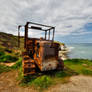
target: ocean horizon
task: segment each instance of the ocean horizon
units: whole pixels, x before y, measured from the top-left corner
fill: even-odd
[[[92,60],[92,43],[66,43],[66,45],[69,50],[68,57],[71,59],[75,58],[84,59],[88,59]]]

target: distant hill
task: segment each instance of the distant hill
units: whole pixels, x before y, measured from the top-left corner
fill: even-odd
[[[0,47],[1,49],[4,48],[12,50],[17,49],[18,49],[18,36],[12,35],[13,34],[9,34],[2,32],[0,32]],[[20,39],[20,48],[23,49],[24,45],[23,47],[24,42],[24,38],[22,36]],[[58,41],[54,41],[62,45],[66,45],[65,44]]]
[[[0,32],[0,48],[2,48],[13,49],[18,47],[18,37],[11,34],[3,33],[5,32]],[[23,39],[21,37],[21,43],[23,43]]]
[[[0,32],[0,62],[14,62],[19,59],[17,58],[21,56],[21,52],[23,49],[23,44],[24,40],[22,36],[20,40],[21,44],[21,48],[18,48],[18,37],[11,34],[3,33],[5,32]]]

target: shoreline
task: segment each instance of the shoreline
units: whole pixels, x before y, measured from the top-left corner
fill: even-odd
[[[59,55],[63,61],[64,60],[65,60],[69,58],[68,56],[69,50],[65,45],[61,45],[61,51],[59,51]]]

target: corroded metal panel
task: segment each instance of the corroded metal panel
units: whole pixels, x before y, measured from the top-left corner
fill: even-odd
[[[55,58],[51,58],[51,59],[44,60],[41,65],[41,71],[44,71],[53,70],[57,68],[58,62]]]

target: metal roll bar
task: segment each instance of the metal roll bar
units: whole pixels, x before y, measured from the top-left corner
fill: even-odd
[[[48,33],[48,40],[50,40],[50,34],[51,30],[53,30],[52,43],[54,41],[55,27],[41,24],[32,22],[26,22],[26,25],[19,25],[18,28],[18,47],[20,47],[20,28],[23,27],[25,28],[25,35],[24,39],[25,37],[24,42],[24,48],[26,48],[26,45],[28,37],[28,29],[32,29],[41,30],[45,32],[45,41],[47,38],[47,31]],[[29,24],[38,25],[38,26],[33,26],[29,27]],[[44,30],[44,29],[41,28],[43,27],[47,27],[48,28]],[[39,26],[43,26],[41,27],[37,27]]]

